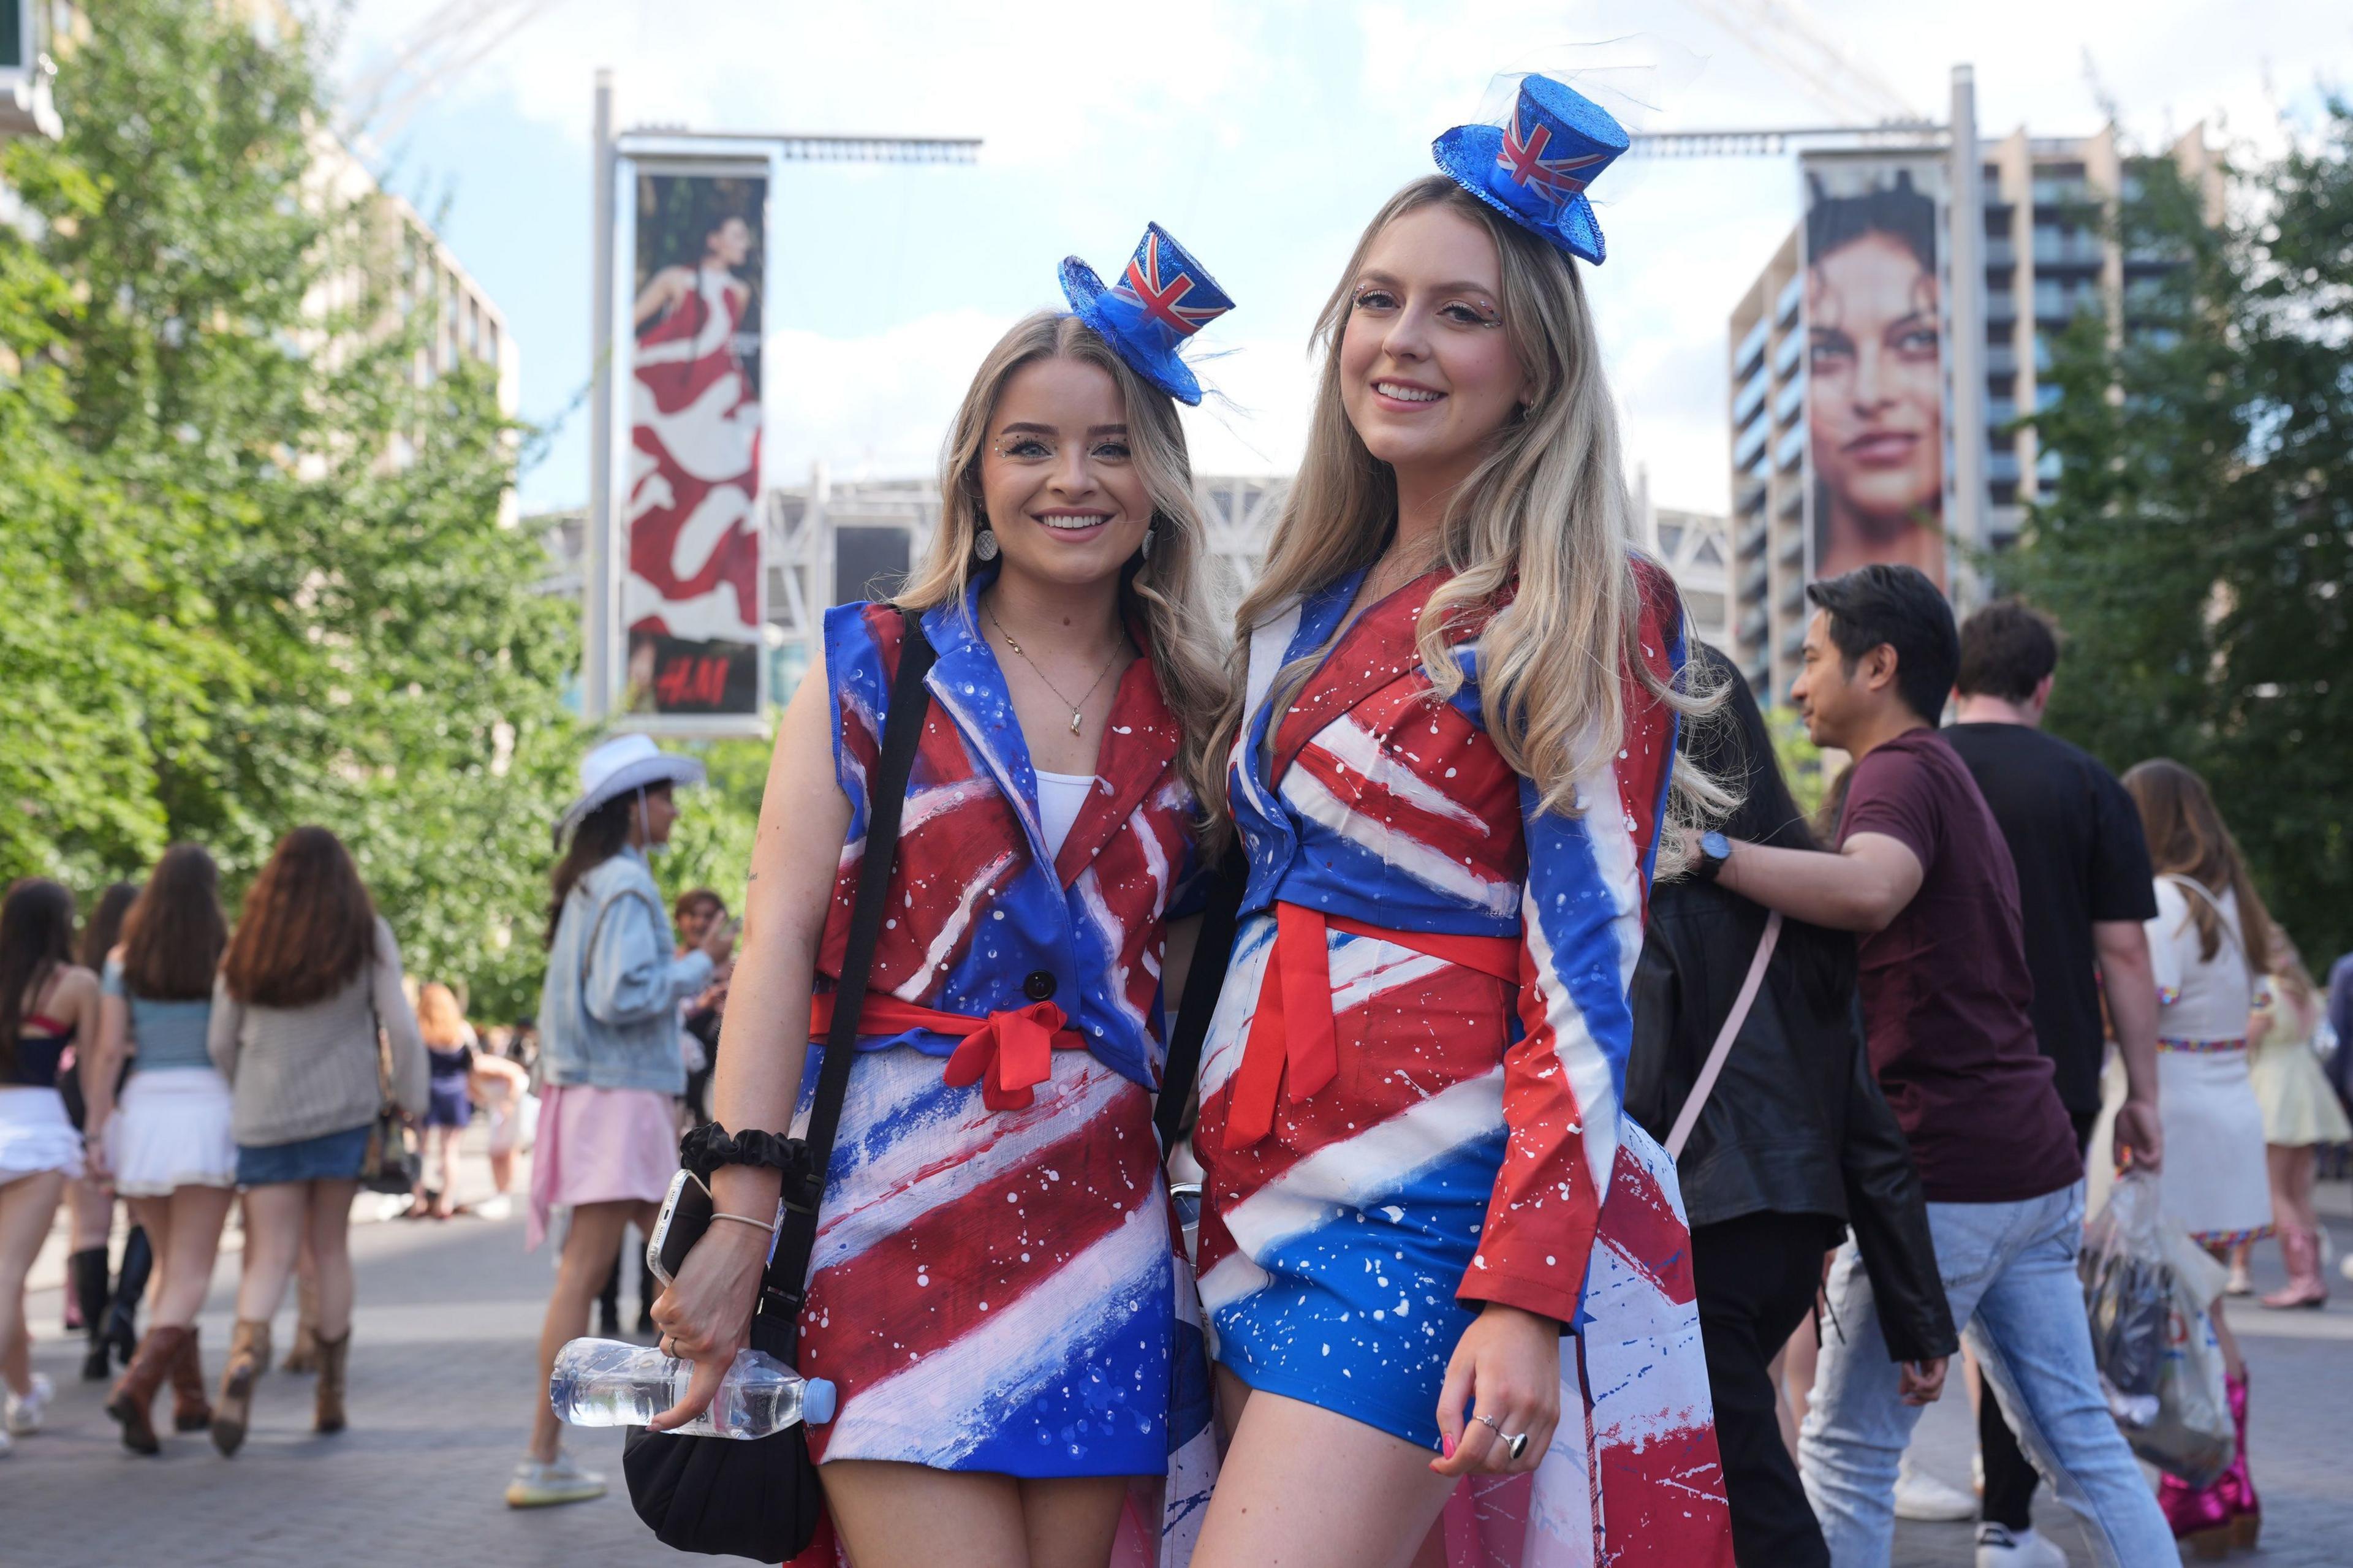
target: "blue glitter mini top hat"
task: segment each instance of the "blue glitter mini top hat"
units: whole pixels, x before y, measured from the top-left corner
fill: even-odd
[[[1482,124],[1461,126],[1442,133],[1432,145],[1439,167],[1474,195],[1544,239],[1594,265],[1601,264],[1606,253],[1603,237],[1585,191],[1593,179],[1630,145],[1627,132],[1605,109],[1557,80],[1533,73],[1523,79],[1511,121],[1503,127]]]
[[[1188,406],[1199,405],[1203,395],[1198,379],[1178,356],[1178,349],[1204,325],[1232,309],[1233,301],[1187,251],[1156,223],[1151,224],[1124,272],[1110,288],[1078,257],[1066,258],[1060,268],[1060,283],[1075,314],[1104,337],[1132,369]]]

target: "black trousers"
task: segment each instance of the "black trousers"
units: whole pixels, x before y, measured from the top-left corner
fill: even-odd
[[[1780,1433],[1769,1363],[1808,1315],[1821,1279],[1822,1258],[1841,1226],[1826,1215],[1757,1213],[1692,1230],[1697,1301],[1737,1563],[1744,1568],[1829,1568],[1828,1549]]]
[[[2031,1505],[2041,1478],[2021,1448],[1989,1383],[1984,1384],[1978,1413],[1981,1460],[1984,1473],[1981,1518],[2019,1531],[2031,1527]],[[2085,1153],[2099,1112],[2071,1111],[2080,1154]]]

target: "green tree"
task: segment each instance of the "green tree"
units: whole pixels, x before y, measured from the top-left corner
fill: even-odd
[[[692,888],[706,887],[718,893],[735,915],[741,915],[772,742],[753,737],[714,741],[691,748],[707,766],[706,787],[681,794],[681,815],[668,852],[653,862],[657,878],[670,900]]]
[[[2281,921],[2317,962],[2353,945],[2353,833],[2348,833],[2348,764],[2353,758],[2353,105],[2337,99],[2275,159],[2242,158],[2230,170],[2230,199],[2218,219],[2205,194],[2166,159],[2141,160],[2114,220],[2127,259],[2125,295],[2111,317],[2080,317],[2055,343],[2050,376],[2061,395],[2031,421],[2060,475],[2031,513],[2024,548],[2000,564],[2005,581],[2061,617],[2070,643],[2050,722],[2119,767],[2158,754],[2182,761],[2207,777]]]
[[[534,591],[546,564],[536,541],[500,523],[515,438],[481,366],[435,364],[436,294],[418,286],[408,227],[382,196],[337,179],[332,105],[301,30],[272,34],[206,0],[111,0],[104,24],[63,61],[56,88],[64,136],[12,146],[5,173],[42,222],[40,238],[7,247],[33,295],[20,342],[49,374],[46,423],[64,454],[54,469],[55,540],[40,548],[68,602],[130,631],[77,644],[80,617],[50,652],[57,707],[114,720],[71,776],[19,786],[60,818],[25,855],[112,873],[133,872],[165,837],[207,843],[237,882],[299,822],[324,823],[347,839],[417,973],[470,984],[483,1012],[527,1007],[541,967],[535,930],[552,819],[567,795],[575,739],[560,694],[576,662],[571,610]]]

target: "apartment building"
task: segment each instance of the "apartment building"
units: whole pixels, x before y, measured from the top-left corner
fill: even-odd
[[[1946,394],[1983,396],[1986,414],[1987,536],[1995,551],[2014,542],[2031,501],[2056,477],[2055,456],[2037,452],[2033,432],[2016,426],[2056,394],[2041,377],[2050,367],[2050,342],[2078,312],[2105,310],[2125,324],[2134,282],[2166,267],[2162,259],[2128,256],[2107,236],[2103,223],[2133,175],[2112,127],[2087,138],[2035,138],[2021,130],[2002,140],[1982,142],[1983,385]],[[1728,648],[1755,688],[1769,700],[1784,699],[1795,676],[1806,618],[1807,524],[1806,324],[1801,225],[1778,246],[1731,312],[1728,323],[1732,491]],[[2206,192],[2219,212],[2222,171],[2200,126],[2184,135],[2167,154]]]

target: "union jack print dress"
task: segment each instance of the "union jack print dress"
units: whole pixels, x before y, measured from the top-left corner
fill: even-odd
[[[1581,816],[1547,815],[1486,733],[1478,703],[1476,625],[1455,650],[1471,679],[1451,701],[1436,700],[1413,637],[1436,574],[1373,605],[1345,631],[1281,715],[1268,699],[1277,670],[1326,645],[1358,588],[1354,575],[1311,595],[1251,635],[1245,715],[1228,777],[1250,868],[1241,925],[1204,1056],[1197,1152],[1208,1173],[1198,1281],[1214,1356],[1250,1385],[1315,1405],[1436,1450],[1436,1406],[1448,1359],[1482,1302],[1507,1303],[1574,1326],[1562,1347],[1562,1421],[1548,1455],[1532,1476],[1466,1481],[1444,1516],[1454,1564],[1729,1565],[1730,1541],[1683,1215],[1672,1162],[1620,1108],[1631,1021],[1627,996],[1676,736],[1674,714],[1625,677],[1626,735],[1613,766],[1580,784]],[[1662,679],[1683,662],[1679,607],[1662,572],[1641,561],[1642,656]]]
[[[1045,852],[1034,769],[997,658],[976,631],[972,597],[922,617],[937,661],[925,678],[932,701],[910,780],[892,878],[800,1319],[799,1372],[836,1382],[838,1415],[807,1434],[814,1458],[888,1460],[1026,1477],[1145,1477],[1124,1528],[1141,1562],[1183,1560],[1215,1474],[1208,1377],[1197,1303],[1161,1171],[1152,1100],[1164,1063],[1159,973],[1166,918],[1193,881],[1192,796],[1176,768],[1179,735],[1148,658],[1131,664],[1116,690],[1092,791],[1055,856]],[[902,622],[892,606],[857,604],[828,611],[824,634],[838,777],[853,810],[820,954],[800,1124],[814,1096],[859,874]],[[822,1538],[801,1563],[834,1562],[834,1542]]]

